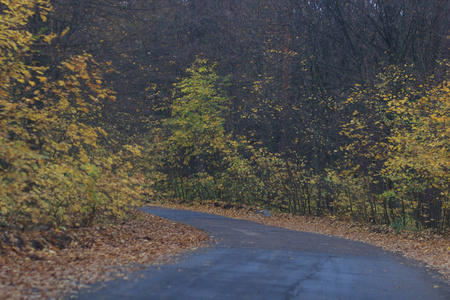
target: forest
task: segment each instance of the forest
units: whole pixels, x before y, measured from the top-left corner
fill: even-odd
[[[450,124],[449,46],[450,2],[445,0],[156,0],[0,0],[0,226],[26,229],[40,226],[77,227],[126,218],[130,209],[156,199],[177,198],[192,202],[211,200],[250,205],[300,215],[329,216],[360,223],[382,224],[401,229],[433,229],[444,234],[450,231]]]

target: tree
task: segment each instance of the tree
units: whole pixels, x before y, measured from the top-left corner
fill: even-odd
[[[350,139],[349,143],[341,149],[345,156],[342,167],[346,178],[357,177],[361,178],[361,189],[366,196],[366,203],[370,208],[370,218],[375,222],[382,221],[388,224],[399,223],[403,226],[429,227],[443,229],[447,221],[449,167],[448,138],[448,89],[446,81],[439,83],[432,77],[421,83],[417,77],[409,72],[414,69],[391,66],[378,76],[379,82],[375,87],[355,86],[355,92],[348,98],[347,105],[354,110],[351,121],[343,127],[342,133]]]
[[[398,197],[409,198],[413,207],[414,218],[417,223],[423,226],[443,230],[449,221],[448,216],[450,208],[450,131],[449,127],[450,117],[450,91],[448,82],[445,81],[427,90],[421,96],[416,98],[412,95],[394,99],[390,102],[388,112],[392,113],[395,117],[393,121],[393,129],[389,137],[389,154],[381,174],[394,182],[394,189]]]
[[[36,47],[49,44],[56,35],[51,33],[32,34],[28,29],[29,23],[38,18],[45,23],[52,8],[47,0],[1,0],[2,10],[0,14],[0,83],[0,222],[4,225],[31,227],[38,225],[59,226],[77,226],[108,218],[123,218],[131,206],[137,202],[133,200],[142,190],[137,184],[144,184],[144,177],[138,174],[133,178],[128,173],[132,167],[126,160],[126,151],[138,155],[138,151],[131,147],[122,148],[115,154],[100,146],[105,140],[106,132],[100,127],[93,125],[100,114],[98,103],[115,100],[114,92],[103,86],[102,77],[92,56],[88,54],[74,55],[51,69],[45,62],[35,60],[39,53]],[[52,77],[57,72],[59,77]],[[124,164],[118,168],[117,163]]]
[[[188,76],[175,85],[174,98],[172,106],[172,116],[168,123],[171,130],[171,135],[168,141],[172,152],[182,154],[179,158],[179,168],[183,165],[187,166],[189,174],[206,172],[211,175],[221,170],[220,157],[233,151],[231,141],[231,136],[225,132],[225,117],[231,101],[225,94],[226,78],[221,78],[214,72],[215,64],[209,65],[206,59],[197,59],[195,63],[187,70]]]

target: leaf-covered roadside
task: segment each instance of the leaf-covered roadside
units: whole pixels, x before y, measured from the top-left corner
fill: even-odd
[[[329,217],[302,216],[283,213],[275,213],[274,211],[270,217],[265,217],[261,214],[255,213],[255,208],[244,205],[227,203],[215,201],[204,201],[195,203],[177,200],[166,200],[162,203],[158,203],[158,205],[171,208],[185,209],[220,215],[237,219],[249,220],[271,226],[276,226],[294,230],[323,234],[331,236],[336,236],[351,240],[363,242],[401,255],[407,258],[415,260],[440,273],[443,279],[450,282],[450,237],[441,235],[431,230],[414,231],[380,225],[359,224],[354,222],[342,221],[336,218]]]
[[[135,217],[119,225],[113,225],[81,228],[64,231],[59,230],[24,232],[9,230],[0,232],[0,299],[60,298],[74,295],[88,284],[108,281],[118,277],[127,278],[127,272],[141,268],[145,266],[168,262],[174,255],[203,246],[208,237],[202,231],[185,225],[172,222],[155,216],[140,212],[136,212]]]

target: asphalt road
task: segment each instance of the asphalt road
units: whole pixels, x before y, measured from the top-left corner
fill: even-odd
[[[188,224],[206,231],[219,242],[212,247],[205,248],[180,258],[176,263],[158,267],[151,267],[136,274],[131,274],[128,280],[118,280],[94,287],[93,291],[79,295],[79,299],[228,299],[303,299],[409,299],[450,299],[450,286],[439,280],[436,274],[413,262],[366,244],[322,235],[288,230],[241,220],[236,220],[202,213],[153,207],[146,207],[144,211],[172,220]]]

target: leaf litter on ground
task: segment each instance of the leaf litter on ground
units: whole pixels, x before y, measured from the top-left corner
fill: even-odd
[[[150,265],[156,265],[170,262],[178,254],[189,251],[206,245],[208,238],[204,232],[195,228],[163,219],[156,216],[136,211],[135,217],[119,225],[99,225],[91,227],[66,230],[55,229],[42,231],[22,232],[15,230],[6,230],[0,231],[0,299],[32,299],[51,298],[55,299],[68,298],[76,295],[79,291],[84,290],[91,284],[109,281],[120,277],[127,279],[128,274]]]

